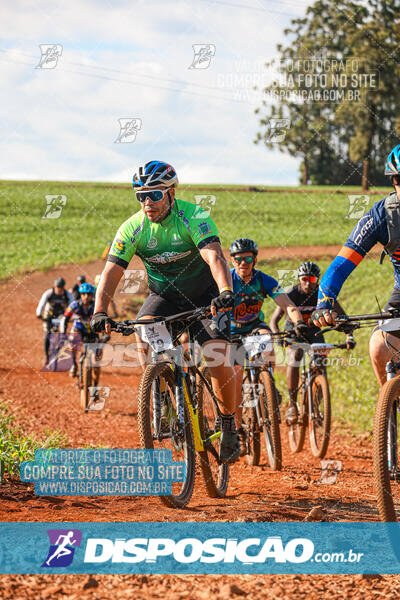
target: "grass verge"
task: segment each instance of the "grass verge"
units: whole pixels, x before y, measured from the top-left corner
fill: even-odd
[[[67,442],[67,437],[59,431],[45,431],[43,438],[39,439],[38,437],[31,435],[26,436],[18,425],[16,425],[14,416],[11,415],[4,400],[0,400],[0,482],[3,483],[5,475],[9,477],[19,475],[19,466],[22,461],[28,461],[34,459],[35,450],[40,448],[47,449],[61,448],[66,446]]]

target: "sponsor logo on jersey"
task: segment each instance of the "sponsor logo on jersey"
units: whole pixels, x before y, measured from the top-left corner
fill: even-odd
[[[203,237],[212,231],[211,230],[209,223],[206,221],[204,221],[200,223],[198,229],[199,229],[200,237]]]
[[[147,247],[151,249],[155,248],[158,245],[158,241],[156,237],[155,236],[151,236],[148,242]]]
[[[117,255],[122,255],[125,251],[125,241],[118,239],[116,240],[115,241],[111,252]]]
[[[151,257],[146,257],[145,261],[152,263],[165,264],[170,262],[174,262],[183,258],[191,254],[191,250],[187,250],[189,251],[179,253],[174,251],[166,252],[161,253]]]
[[[173,234],[173,238],[171,242],[172,245],[182,245],[184,243],[182,239],[176,234]]]
[[[179,210],[178,213],[178,215],[182,220],[186,227],[187,227],[188,231],[192,231],[191,230],[188,219],[185,217],[184,212],[183,210]]]

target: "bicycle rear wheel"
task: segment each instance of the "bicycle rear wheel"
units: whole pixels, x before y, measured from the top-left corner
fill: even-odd
[[[259,404],[261,411],[262,423],[259,424],[263,432],[268,459],[269,464],[272,470],[281,470],[282,466],[282,455],[279,422],[279,410],[278,399],[274,380],[269,371],[262,370],[260,374],[260,383],[263,385],[264,391]]]
[[[302,451],[304,444],[308,418],[308,408],[306,396],[306,389],[303,384],[303,380],[302,379],[300,387],[299,414],[298,423],[289,426],[288,431],[289,442],[290,448],[293,453],[298,453]]]
[[[329,387],[327,378],[325,374],[318,374],[312,382],[312,411],[309,417],[309,435],[312,454],[316,457],[323,458],[327,451],[330,437],[331,417],[331,407]]]
[[[376,406],[373,430],[373,460],[375,488],[379,515],[383,522],[396,522],[400,511],[400,485],[399,454],[400,434],[399,430],[400,410],[400,377],[398,376],[384,383],[380,391]]]
[[[189,502],[193,492],[195,476],[195,453],[192,427],[186,403],[184,405],[184,416],[183,431],[180,427],[178,418],[175,391],[175,376],[169,364],[164,362],[148,365],[143,373],[138,392],[138,422],[140,441],[143,448],[150,449],[172,449],[172,458],[176,461],[184,461],[186,468],[186,478],[184,482],[173,482],[172,487],[172,495],[159,495],[161,501],[168,506],[176,508],[183,508]],[[154,414],[154,393],[160,393],[160,401],[159,414]],[[160,392],[154,391],[157,386]]]
[[[219,463],[220,437],[212,441],[211,440],[204,442],[204,450],[198,453],[202,475],[207,492],[210,497],[219,498],[224,497],[227,491],[229,479],[229,465],[225,464]],[[206,379],[207,385],[199,376],[197,389],[198,395],[198,412],[200,431],[203,442],[220,430],[218,410],[211,394],[211,380],[206,368],[201,370]]]
[[[83,411],[88,412],[88,408],[90,396],[89,389],[92,385],[92,368],[90,362],[90,358],[87,354],[84,358],[82,364],[82,377],[80,395],[80,404]]]

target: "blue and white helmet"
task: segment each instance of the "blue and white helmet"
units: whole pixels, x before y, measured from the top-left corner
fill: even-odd
[[[393,176],[394,175],[400,175],[400,145],[397,145],[390,153],[387,159],[385,170],[385,175]]]
[[[151,161],[140,167],[139,168],[138,172],[133,175],[133,188],[138,191],[143,188],[166,188],[177,187],[179,183],[176,171],[172,166],[167,163],[160,161]]]

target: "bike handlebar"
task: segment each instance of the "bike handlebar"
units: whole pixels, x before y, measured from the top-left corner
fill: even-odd
[[[336,323],[341,323],[361,321],[369,321],[385,319],[391,319],[400,318],[400,308],[394,308],[389,311],[369,314],[353,315],[338,315],[336,318]]]
[[[132,334],[139,325],[149,325],[160,322],[169,323],[177,321],[187,321],[188,323],[193,320],[196,320],[208,317],[211,313],[210,307],[200,307],[193,310],[186,311],[169,316],[155,316],[150,319],[142,319],[119,321],[112,321],[111,325],[111,330],[126,336]]]

